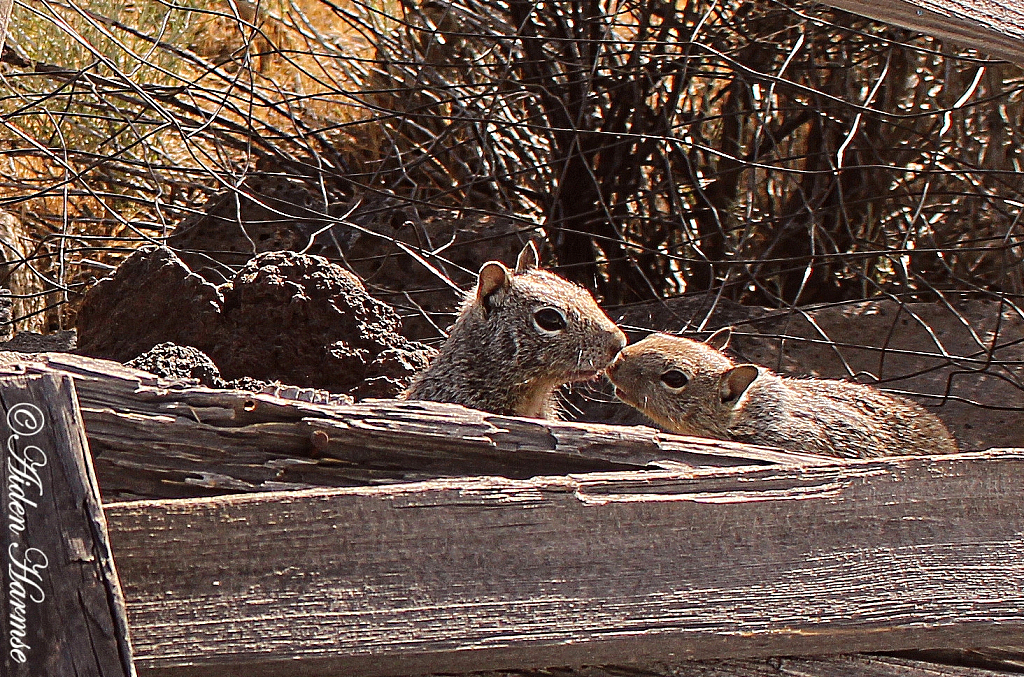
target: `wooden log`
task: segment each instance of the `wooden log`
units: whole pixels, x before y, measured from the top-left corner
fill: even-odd
[[[986,0],[919,0],[912,2],[905,0],[826,0],[825,4],[870,18],[928,34],[964,47],[975,47],[978,51],[1024,66],[1024,3],[1018,1],[997,3]]]
[[[79,677],[109,677],[133,675],[124,604],[107,538],[105,522],[71,379],[63,375],[0,378],[0,465],[3,469],[4,529],[0,529],[5,617],[1,674],[12,677],[35,677],[41,675],[65,675]]]
[[[719,441],[670,435],[650,428],[582,424],[498,416],[450,404],[379,400],[350,405],[316,404],[242,391],[215,390],[167,380],[108,361],[57,353],[32,356],[0,353],[0,368],[19,373],[62,373],[74,377],[104,499],[191,497],[231,493],[406,482],[446,476],[495,475],[517,478],[597,471],[636,469],[665,460],[691,467],[781,463],[825,464],[821,457]]]
[[[125,593],[139,668],[146,675],[391,675],[554,665],[641,662],[669,659],[818,654],[1012,644],[1024,630],[1024,449],[946,456],[858,460],[813,467],[747,467],[669,472],[630,472],[513,480],[494,477],[438,480],[416,484],[107,505],[107,514]]]

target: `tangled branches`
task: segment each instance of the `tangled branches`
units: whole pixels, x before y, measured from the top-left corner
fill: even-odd
[[[383,198],[416,210],[443,207],[461,216],[506,215],[542,225],[561,271],[616,304],[710,289],[739,302],[778,306],[871,298],[928,299],[951,293],[1018,299],[1024,291],[1020,206],[1022,79],[1019,69],[904,31],[804,2],[661,2],[646,0],[467,0],[384,3],[332,0],[223,1],[219,6],[146,0],[120,16],[113,5],[24,0],[18,4],[0,82],[0,206],[28,223],[30,247],[19,249],[60,303],[138,243],[163,240],[177,224],[203,216],[206,198],[235,195],[238,224],[255,251],[262,246],[244,227],[247,201],[284,220],[298,218],[290,207],[263,198],[258,188],[270,175],[303,187],[302,215],[313,237],[328,231],[333,239],[324,253],[346,258],[346,228],[391,237],[347,219],[355,206]],[[408,243],[423,259],[447,264],[443,242]]]

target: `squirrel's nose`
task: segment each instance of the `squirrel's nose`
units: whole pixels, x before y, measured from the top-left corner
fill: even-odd
[[[607,375],[613,375],[618,369],[622,362],[621,355],[616,355],[606,368],[605,371]]]
[[[611,339],[608,344],[608,356],[610,360],[615,358],[619,353],[627,344],[627,338],[623,332],[617,326],[611,335]]]

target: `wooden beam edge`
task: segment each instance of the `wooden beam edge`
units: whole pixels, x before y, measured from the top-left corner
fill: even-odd
[[[983,53],[1024,66],[1024,11],[1010,3],[989,3],[976,0],[964,0],[960,2],[929,0],[914,3],[903,0],[822,0],[824,4],[882,22],[921,32],[963,46],[972,47]]]
[[[660,659],[822,654],[1013,643],[1021,636],[1024,619],[1005,582],[1018,573],[1020,489],[1014,478],[1020,471],[1024,448],[942,456],[837,460],[830,466],[703,469],[684,473],[646,471],[516,480],[490,477],[440,480],[404,485],[108,504],[108,521],[128,530],[114,535],[114,551],[128,572],[126,588],[138,643],[137,664],[149,674],[186,675],[385,675],[620,662],[643,663]],[[277,618],[273,631],[231,641],[214,652],[188,629],[197,609],[219,614],[226,604],[263,619]],[[231,581],[227,569],[251,566],[229,554],[253,540],[272,550],[266,575],[250,572],[251,581]],[[803,571],[820,559],[828,573],[807,582],[816,593],[809,607],[786,600],[794,581],[788,567]],[[606,590],[594,588],[596,608],[587,610],[574,581],[562,585],[574,571],[586,577],[585,591],[597,581],[587,568],[611,566]],[[707,552],[707,566],[722,567],[723,579],[695,559],[686,564],[688,574],[669,573],[698,541],[715,541],[721,529],[723,547]],[[161,554],[206,541],[204,525],[223,527],[193,564],[173,562]],[[535,523],[539,535],[559,534],[567,541],[537,555],[529,553],[534,536],[515,534]],[[298,566],[298,588],[257,593],[251,603],[235,598],[253,585],[278,590],[282,574]],[[325,620],[311,623],[293,614],[315,614],[320,604],[307,588],[331,570],[338,582],[323,581]],[[978,565],[1003,586],[976,604],[970,590],[984,583]],[[835,580],[846,580],[856,599],[829,610]],[[799,537],[799,552],[787,550],[789,533],[808,517],[817,525]],[[231,620],[202,614],[195,632],[210,632]],[[177,597],[172,581],[202,581],[192,597]],[[497,537],[496,570],[477,547]],[[616,535],[616,557],[588,546]],[[880,518],[889,530],[875,534],[871,506],[885,506]],[[181,641],[205,648],[192,660],[182,654]],[[790,610],[772,606],[748,597],[755,589]],[[602,608],[608,604],[629,610],[619,623]],[[532,563],[522,574],[499,563],[522,560]],[[305,534],[312,528],[325,537],[323,552]],[[985,513],[992,523],[972,525],[961,518]],[[452,590],[441,584],[457,572],[466,578]],[[407,634],[428,620],[429,639]],[[146,582],[156,567],[170,566],[168,576]],[[293,606],[291,612],[268,604],[274,598]],[[523,583],[499,582],[504,575],[523,578]],[[926,585],[927,594],[914,593],[913,581]],[[579,571],[577,553],[593,564]],[[582,617],[563,624],[570,610]],[[723,610],[734,607],[740,616],[735,620]],[[272,527],[264,541],[258,525]],[[510,597],[503,590],[533,590]],[[700,615],[707,595],[710,616]],[[462,629],[463,613],[475,619]],[[444,617],[455,624],[449,637]],[[433,545],[418,545],[420,533]],[[292,644],[296,655],[279,653]],[[768,616],[748,616],[756,608]],[[776,574],[773,563],[787,563]]]

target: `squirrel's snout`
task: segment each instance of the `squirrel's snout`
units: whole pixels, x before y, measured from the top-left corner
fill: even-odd
[[[608,359],[613,360],[618,356],[620,352],[627,344],[627,338],[620,328],[615,327],[614,331],[610,333],[610,338],[607,344],[608,353]]]
[[[605,373],[610,377],[611,377],[616,373],[620,366],[622,362],[621,355],[616,354],[612,360],[605,369]]]

